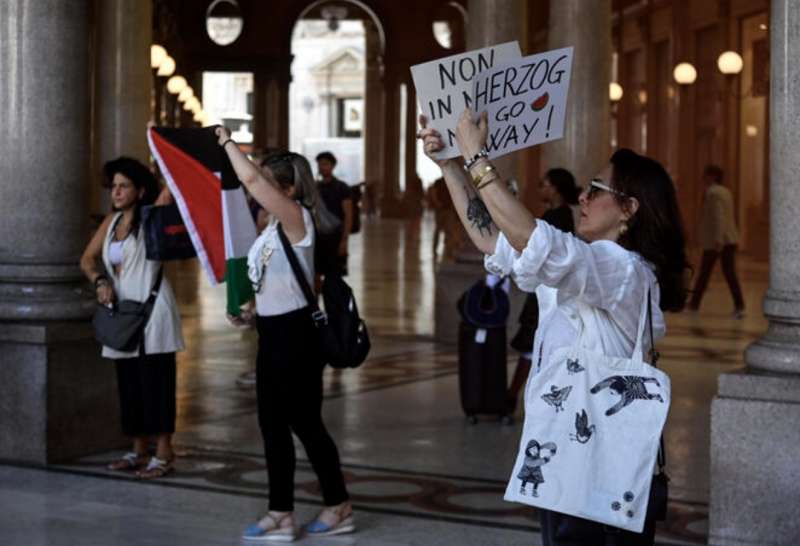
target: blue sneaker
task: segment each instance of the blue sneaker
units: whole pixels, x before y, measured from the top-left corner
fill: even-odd
[[[293,542],[296,538],[296,533],[292,514],[288,513],[279,517],[275,517],[268,513],[259,521],[247,527],[243,533],[242,538],[247,541],[256,542],[268,541],[283,542]]]

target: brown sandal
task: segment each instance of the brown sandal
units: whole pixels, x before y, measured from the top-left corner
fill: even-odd
[[[153,456],[147,464],[146,468],[137,472],[136,475],[138,479],[154,479],[163,477],[174,471],[174,465],[173,467],[174,458],[167,460],[161,459],[155,456]]]
[[[148,461],[147,454],[139,454],[135,452],[128,452],[119,459],[112,462],[107,465],[107,470],[118,471],[125,471],[136,470],[147,464]]]

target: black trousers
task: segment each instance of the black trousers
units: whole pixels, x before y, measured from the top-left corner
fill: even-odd
[[[721,255],[721,264],[723,273],[734,301],[735,310],[744,310],[744,302],[740,285],[736,273],[735,265],[736,245],[725,245],[720,253],[714,250],[705,250],[702,257],[700,271],[697,278],[690,303],[690,308],[694,309],[698,308],[708,284],[714,266],[719,255]]]
[[[257,376],[258,417],[263,438],[270,490],[269,509],[275,511],[292,511],[294,507],[294,478],[296,459],[292,433],[296,434],[304,446],[308,457],[320,483],[325,504],[332,507],[348,500],[337,447],[322,422],[321,409],[323,394],[322,374],[324,366],[320,354],[319,336],[308,309],[304,308],[284,315],[257,318],[259,345],[256,370]]]
[[[115,360],[118,383],[122,431],[126,435],[132,437],[150,436],[173,433],[175,429],[176,403],[176,364],[175,353],[161,353],[126,359]]]
[[[636,533],[606,526],[600,523],[556,512],[540,509],[540,515],[542,542],[544,546],[650,546],[654,545],[655,529],[655,522],[651,520],[646,520],[643,533]]]

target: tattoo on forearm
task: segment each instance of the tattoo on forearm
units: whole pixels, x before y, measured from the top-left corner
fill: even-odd
[[[467,213],[467,217],[473,227],[478,229],[481,236],[483,236],[484,229],[490,236],[492,233],[492,227],[493,221],[487,207],[478,195],[473,195],[468,200]]]

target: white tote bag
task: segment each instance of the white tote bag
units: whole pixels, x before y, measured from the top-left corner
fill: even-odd
[[[525,395],[525,418],[519,453],[505,495],[505,499],[594,521],[635,532],[642,532],[660,439],[669,409],[671,390],[668,376],[643,360],[643,335],[648,309],[645,299],[641,312],[635,349],[631,359],[611,357],[581,348],[583,326],[573,346],[554,350],[550,359],[528,382]]]

